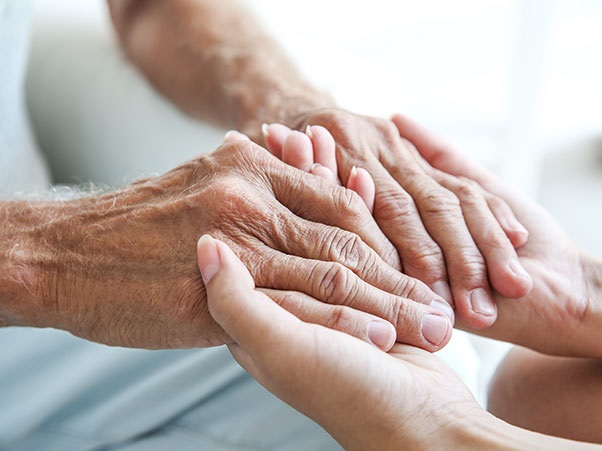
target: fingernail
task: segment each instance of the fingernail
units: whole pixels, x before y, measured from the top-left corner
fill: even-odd
[[[529,279],[531,279],[531,276],[529,274],[522,265],[517,259],[512,259],[509,263],[509,267],[512,272],[518,276],[522,278]]]
[[[452,325],[455,323],[455,317],[454,312],[451,306],[447,302],[438,299],[434,299],[430,304],[431,308],[435,309],[444,314],[448,317]]]
[[[394,328],[390,323],[382,321],[373,321],[368,324],[367,329],[367,333],[369,338],[374,345],[380,348],[386,348],[388,349],[396,338],[396,332]]]
[[[269,136],[268,125],[267,123],[263,123],[261,126],[261,129],[263,136],[264,134],[264,138],[267,138]]]
[[[335,181],[336,181],[336,177],[332,171],[328,168],[318,163],[314,163],[311,168],[309,172],[314,175],[321,177],[328,180]]]
[[[224,136],[224,141],[233,136],[237,136],[240,140],[249,140],[249,138],[247,136],[240,132],[236,130],[230,130],[226,132]]]
[[[313,133],[311,129],[311,125],[308,124],[306,127],[306,135],[311,138],[313,138]]]
[[[353,189],[353,181],[356,179],[357,175],[357,168],[354,164],[354,166],[352,166],[349,176],[347,180],[347,187],[351,189]]]
[[[198,241],[197,247],[199,254],[198,259],[199,267],[204,283],[208,284],[219,270],[221,265],[220,259],[215,241],[211,236],[204,234]]]
[[[445,318],[441,316],[432,314],[427,314],[424,318],[422,324],[422,334],[425,339],[435,346],[439,346],[443,341],[447,335],[448,329],[450,325],[449,321]]]
[[[473,311],[478,314],[485,316],[493,316],[496,311],[493,301],[488,293],[482,288],[479,288],[472,291],[470,295],[470,299]]]
[[[453,303],[453,298],[451,290],[449,284],[445,281],[441,280],[434,283],[431,287],[431,290],[451,304]]]

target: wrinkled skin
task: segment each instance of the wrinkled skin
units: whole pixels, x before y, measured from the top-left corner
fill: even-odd
[[[445,174],[435,177],[431,166],[422,159],[411,142],[401,136],[391,120],[359,115],[339,109],[333,108],[307,112],[289,120],[291,127],[304,131],[307,125],[322,125],[332,134],[336,143],[336,159],[339,180],[347,180],[354,165],[364,169],[374,178],[376,190],[373,208],[374,219],[399,253],[404,273],[422,281],[455,307],[460,320],[471,327],[480,328],[487,327],[494,323],[497,314],[491,288],[506,296],[516,298],[526,295],[532,289],[532,280],[521,266],[514,248],[522,245],[527,241],[528,233],[514,217],[510,208],[498,196],[486,191],[470,180]],[[285,139],[275,134],[261,138],[277,157],[282,158],[276,143]]]
[[[274,299],[292,312],[309,321],[324,324],[367,340],[365,325],[379,316],[396,326],[397,339],[433,351],[445,345],[451,336],[451,324],[441,343],[433,344],[424,339],[420,330],[423,317],[429,313],[447,318],[443,313],[428,306],[437,296],[422,283],[400,273],[396,251],[380,231],[361,199],[353,192],[287,166],[260,147],[249,142],[226,144],[213,153],[188,162],[162,176],[138,182],[105,196],[84,198],[64,203],[28,234],[40,252],[29,263],[34,275],[30,279],[33,292],[49,312],[38,325],[62,328],[82,337],[107,344],[151,348],[209,346],[232,341],[208,315],[205,292],[195,264],[195,242],[202,233],[210,233],[231,245],[250,269],[259,286],[271,290]],[[41,204],[34,208],[45,211],[46,206]]]

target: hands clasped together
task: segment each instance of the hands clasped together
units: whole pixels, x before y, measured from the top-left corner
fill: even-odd
[[[109,194],[63,202],[8,202],[5,208],[9,224],[3,231],[3,241],[19,243],[7,254],[0,324],[59,328],[104,344],[150,348],[195,347],[228,344],[237,360],[273,392],[324,426],[344,446],[361,449],[441,442],[446,437],[464,438],[472,421],[497,430],[507,430],[478,407],[468,389],[430,352],[439,350],[449,342],[455,320],[461,328],[552,354],[601,357],[602,273],[599,263],[578,251],[544,210],[513,192],[491,174],[445,146],[404,116],[395,116],[392,121],[359,116],[340,110],[323,110],[302,116],[296,124],[305,134],[278,123],[263,127],[264,149],[236,131],[228,134],[224,144],[211,154],[192,160],[161,176],[140,181]]]
[[[252,277],[230,248],[222,242],[205,235],[198,243],[199,266],[208,291],[209,311],[234,341],[228,346],[236,359],[268,389],[322,425],[347,449],[399,449],[406,448],[441,449],[538,446],[563,449],[568,442],[524,431],[504,423],[482,410],[462,382],[436,356],[417,348],[397,343],[386,354],[354,338],[298,318],[280,308],[261,290],[257,290]],[[492,295],[499,317],[491,327],[482,328],[489,320],[478,320],[480,312],[465,294],[468,290],[451,287],[457,315],[466,327],[474,324],[483,329],[471,329],[481,334],[509,341],[551,354],[602,357],[599,298],[599,278],[591,274],[598,264],[584,256],[573,246],[553,219],[539,206],[511,190],[491,174],[442,143],[405,117],[398,115],[392,119],[406,149],[423,172],[442,182],[440,187],[457,187],[458,199],[449,204],[460,209],[465,221],[440,221],[450,235],[451,247],[466,251],[462,239],[473,232],[477,256],[467,261],[480,263],[473,267],[465,262],[464,273],[473,268],[487,268],[494,290],[487,284],[475,288]],[[336,184],[341,180],[363,200],[367,210],[377,212],[379,185],[368,170],[353,166],[343,173],[340,163],[349,149],[336,142],[324,127],[310,125],[304,135],[277,123],[263,129],[267,149],[286,163]],[[459,219],[451,213],[434,208],[421,210],[421,217],[443,215]],[[246,136],[233,132],[228,134],[225,142],[245,142]],[[395,246],[399,245],[405,238],[397,235]],[[402,252],[401,267],[407,268]],[[480,279],[465,277],[464,282]],[[450,256],[451,248],[441,254]],[[424,223],[438,223],[431,218]]]

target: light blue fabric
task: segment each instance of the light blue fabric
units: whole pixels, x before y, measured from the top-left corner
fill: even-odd
[[[16,328],[0,330],[0,449],[13,451],[28,450],[178,450],[194,449],[219,450],[273,450],[340,449],[336,443],[318,426],[274,397],[259,385],[236,364],[225,347],[193,350],[151,351],[109,347],[81,340],[61,331]]]

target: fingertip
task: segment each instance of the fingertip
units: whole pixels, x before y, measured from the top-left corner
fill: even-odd
[[[267,149],[278,158],[282,160],[282,148],[286,139],[292,130],[285,125],[276,123],[270,124],[264,123],[261,127],[262,133]]]
[[[440,314],[427,313],[423,318],[421,328],[422,336],[429,344],[435,348],[434,350],[438,350],[444,347],[450,340],[453,328],[451,323],[447,317]]]
[[[395,327],[390,322],[383,320],[375,320],[367,324],[367,333],[368,337],[373,344],[380,349],[386,352],[390,350],[396,342],[397,334]]]
[[[521,226],[522,229],[517,229],[519,228],[513,230],[507,231],[507,235],[511,242],[514,248],[518,248],[526,244],[528,240],[529,236],[529,232],[525,228]]]
[[[306,134],[311,140],[313,147],[313,151],[314,161],[328,167],[335,175],[338,174],[338,168],[336,158],[336,144],[333,136],[326,128],[318,125],[308,125],[306,129]]]
[[[444,314],[449,320],[453,328],[455,321],[455,314],[453,309],[450,304],[443,300],[439,299],[435,299],[430,303],[430,307]]]
[[[365,169],[353,166],[350,172],[347,183],[347,188],[353,190],[361,197],[371,213],[373,214],[375,198],[375,184],[370,174]]]
[[[508,267],[512,274],[514,279],[517,290],[513,297],[517,298],[528,295],[533,288],[534,282],[531,276],[523,266],[517,258],[511,260],[508,265]]]
[[[197,259],[200,272],[205,285],[208,285],[220,269],[221,263],[219,254],[217,248],[216,240],[206,233],[200,237],[197,243]]]
[[[296,168],[309,173],[314,163],[312,142],[306,134],[294,130],[289,133],[284,142],[282,149],[282,161]]]
[[[501,295],[507,298],[516,299],[523,297],[529,294],[533,287],[534,283],[531,276],[520,263],[519,259],[516,255],[507,261],[492,264],[489,270],[489,278],[493,289]]]
[[[335,174],[328,168],[318,163],[314,163],[311,168],[309,172],[314,175],[321,177],[328,180],[336,182],[337,179]]]
[[[250,141],[250,138],[246,135],[236,130],[230,130],[225,133],[223,142],[225,143],[223,144],[239,141]]]
[[[433,283],[430,288],[431,288],[433,292],[442,297],[450,306],[454,305],[453,295],[448,281],[446,280],[440,280]]]
[[[494,323],[497,317],[497,307],[490,293],[486,290],[482,288],[478,288],[472,290],[469,294],[469,299],[470,315],[468,315],[463,319],[470,325],[476,328],[484,328],[488,327]]]

